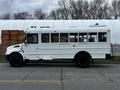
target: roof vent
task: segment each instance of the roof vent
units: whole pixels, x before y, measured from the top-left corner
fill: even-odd
[[[99,23],[94,24],[97,25],[99,25]]]
[[[35,26],[31,26],[31,28],[38,28]]]
[[[93,24],[95,25],[91,25],[88,27],[106,27],[106,25],[101,25],[98,23]]]
[[[40,26],[40,28],[50,28],[50,26]]]

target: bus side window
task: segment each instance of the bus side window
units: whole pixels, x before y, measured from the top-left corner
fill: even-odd
[[[46,34],[42,34],[41,37],[41,42],[44,43],[49,43],[49,34],[47,32]]]
[[[78,33],[70,33],[69,38],[71,43],[72,42],[78,42]]]
[[[38,44],[38,34],[27,34],[27,44]]]
[[[97,42],[97,33],[89,33],[88,39],[89,37],[89,42]]]
[[[79,33],[79,42],[87,42],[88,40],[88,38],[87,33]]]
[[[105,32],[99,32],[98,35],[98,41],[101,42],[107,42],[107,33]]]
[[[57,33],[52,33],[51,36],[51,42],[54,43],[58,43],[59,41],[59,34]]]
[[[60,33],[60,42],[64,43],[67,42],[68,42],[68,33]]]

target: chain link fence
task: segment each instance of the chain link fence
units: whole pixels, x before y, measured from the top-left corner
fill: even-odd
[[[112,44],[111,47],[112,56],[120,56],[120,44]]]

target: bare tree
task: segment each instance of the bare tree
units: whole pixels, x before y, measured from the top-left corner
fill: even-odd
[[[118,17],[117,6],[117,0],[113,0],[112,3],[112,12],[114,13],[112,13],[115,19],[119,18]]]
[[[90,2],[87,0],[60,0],[58,3],[58,8],[54,9],[50,12],[49,17],[53,19],[111,19],[111,11],[110,4],[104,0],[91,0]],[[120,8],[120,3],[119,6]]]
[[[91,18],[92,19],[107,19],[112,18],[108,15],[110,15],[110,9],[109,11],[110,6],[109,8],[108,3],[103,0],[94,0],[90,2],[89,15]]]
[[[112,8],[111,12],[112,10],[112,14],[114,18],[114,19],[118,19],[118,18],[120,15],[120,0],[113,0],[112,3]]]
[[[101,18],[100,13],[102,11],[101,8],[102,10],[101,5],[104,3],[102,1],[104,0],[94,0],[90,2],[89,17],[90,15],[91,19],[96,19]]]
[[[120,17],[120,0],[118,0],[118,13]]]
[[[8,13],[6,13],[2,15],[1,14],[0,19],[4,19],[5,20],[10,19],[10,14]]]
[[[88,19],[89,17],[88,16],[89,4],[87,0],[77,0],[79,1],[71,0],[60,0],[58,3],[58,5],[59,7],[55,9],[50,12],[50,17],[52,17],[54,19]]]
[[[107,2],[103,7],[102,11],[103,9],[102,13],[103,11],[102,15],[102,19],[111,19],[112,18],[111,9],[111,8]]]
[[[65,0],[59,0],[58,3],[58,8],[53,9],[49,14],[49,18],[52,19],[62,19],[66,20],[70,18],[69,15],[70,17],[69,8],[69,2],[68,2]]]
[[[71,0],[69,1],[70,5],[70,15],[72,19],[78,19],[78,15],[77,14],[78,10],[76,4],[77,3],[73,0]]]
[[[32,19],[32,15],[27,12],[21,12],[19,13],[15,13],[14,15],[14,19]]]
[[[60,11],[57,7],[57,9],[53,9],[49,14],[49,18],[51,19],[58,20],[56,19],[61,19]]]
[[[89,12],[88,14],[89,10],[89,2],[85,0],[83,3],[83,14],[82,12],[83,19],[89,19]]]
[[[58,11],[61,15],[61,19],[69,19],[69,3],[65,0],[60,0],[58,3],[59,7],[58,10],[60,11]]]
[[[43,13],[43,10],[41,8],[37,8],[36,10],[35,8],[34,15],[37,19],[46,19],[47,15],[44,11]]]
[[[49,19],[52,19],[56,20],[57,18],[57,14],[56,10],[53,9],[49,14]]]

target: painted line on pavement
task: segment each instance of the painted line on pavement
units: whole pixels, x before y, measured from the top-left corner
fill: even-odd
[[[0,83],[61,83],[61,81],[59,80],[0,80]]]

